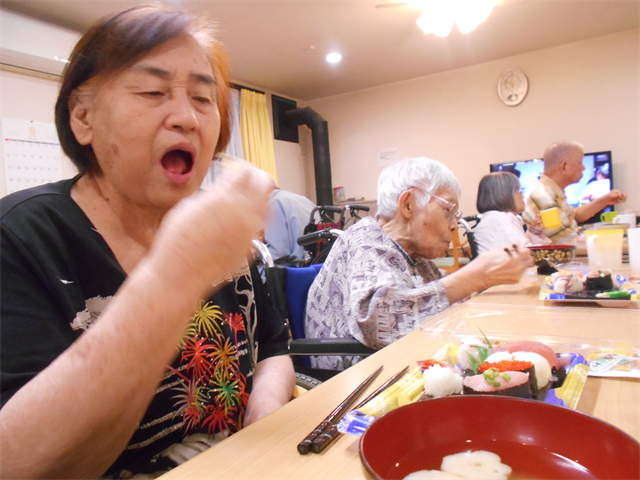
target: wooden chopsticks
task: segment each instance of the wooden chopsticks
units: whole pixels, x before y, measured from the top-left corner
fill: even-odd
[[[337,429],[337,424],[339,420],[338,418],[333,424],[315,439],[314,439],[310,450],[314,453],[320,453],[335,439],[342,434]],[[368,396],[353,408],[356,410],[366,404],[390,386],[398,381],[408,370],[409,366],[406,367],[394,375]]]
[[[357,398],[369,385],[377,376],[382,371],[383,367],[381,366],[374,372],[361,384],[342,402],[303,440],[298,444],[297,449],[300,454],[305,455],[310,452],[314,440],[344,415]]]
[[[383,367],[381,367],[374,372],[359,386],[299,444],[297,448],[299,453],[305,455],[310,451],[314,453],[320,453],[335,439],[341,435],[337,428],[337,424],[344,415],[355,400],[379,374]],[[357,410],[401,378],[408,371],[409,365],[391,377],[356,406]]]

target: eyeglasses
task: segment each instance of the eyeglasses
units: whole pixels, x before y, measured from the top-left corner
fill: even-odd
[[[449,219],[454,219],[458,220],[462,217],[463,213],[459,210],[457,205],[442,198],[432,193],[427,192],[424,188],[415,185],[407,188],[407,189],[414,188],[421,190],[429,195],[438,201],[444,208],[447,212]]]

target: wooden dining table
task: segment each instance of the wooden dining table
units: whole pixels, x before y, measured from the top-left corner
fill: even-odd
[[[636,309],[587,308],[573,304],[569,307],[550,305],[537,299],[540,279],[533,275],[518,286],[490,289],[466,302],[452,307],[423,323],[420,328],[290,402],[275,412],[235,434],[161,477],[169,479],[371,479],[359,457],[359,436],[342,435],[320,454],[300,455],[296,448],[297,444],[323,420],[355,387],[380,366],[384,367],[382,372],[364,393],[362,398],[405,366],[417,367],[417,362],[432,357],[446,344],[478,327],[490,337],[540,339],[558,351],[581,348],[585,354],[601,347],[621,347],[638,350],[640,346],[640,311]],[[636,378],[610,378],[588,376],[576,409],[608,422],[640,441],[640,381]]]

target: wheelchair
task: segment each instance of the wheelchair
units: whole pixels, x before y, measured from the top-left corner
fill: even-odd
[[[343,207],[327,206],[318,206],[311,211],[309,222],[305,228],[302,236],[297,239],[298,245],[303,246],[309,255],[309,259],[306,265],[311,265],[324,263],[328,254],[339,235],[350,226],[354,224],[362,218],[358,212],[367,212],[371,209],[367,206],[347,204]],[[320,214],[320,221],[316,224],[316,214]],[[349,217],[345,218],[348,211]],[[339,215],[337,220],[334,215]]]
[[[289,346],[296,373],[297,384],[304,388],[309,389],[339,373],[338,371],[311,368],[307,356],[314,355],[367,356],[377,352],[352,338],[307,339],[304,335],[304,320],[308,291],[323,264],[315,264],[305,267],[286,267],[275,265],[267,247],[257,240],[253,240],[253,244],[259,260],[263,265],[265,269],[267,292],[274,306],[290,327],[291,338]]]
[[[477,244],[474,233],[473,228],[475,228],[482,218],[482,214],[476,214],[478,215],[469,216],[458,219],[458,224],[462,226],[465,230],[463,236],[467,237],[467,241],[469,245],[470,251],[470,256],[471,260],[475,259],[478,255],[478,249]]]

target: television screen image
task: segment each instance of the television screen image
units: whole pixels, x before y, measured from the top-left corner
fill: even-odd
[[[613,183],[612,156],[610,151],[586,153],[583,159],[584,171],[580,182],[567,186],[565,192],[569,204],[575,207],[588,203],[592,200],[606,194],[614,188]],[[508,171],[517,175],[524,190],[523,194],[525,199],[529,197],[539,180],[544,168],[544,163],[542,159],[533,159],[529,160],[490,165],[490,172]],[[613,207],[609,206],[601,211],[612,211]],[[599,222],[599,213],[591,219]]]

